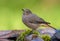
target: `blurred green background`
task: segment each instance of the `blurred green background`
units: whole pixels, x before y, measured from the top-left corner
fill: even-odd
[[[28,29],[22,22],[22,13],[21,9],[24,8],[28,8],[34,13],[40,17],[41,17],[45,20],[51,23],[52,26],[58,29],[60,29],[60,0],[0,0],[0,30],[15,30],[19,29],[17,30],[22,29]]]

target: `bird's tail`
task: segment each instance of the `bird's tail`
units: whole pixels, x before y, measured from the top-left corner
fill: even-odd
[[[55,29],[56,31],[56,28],[55,28],[50,25],[48,25],[49,27]]]

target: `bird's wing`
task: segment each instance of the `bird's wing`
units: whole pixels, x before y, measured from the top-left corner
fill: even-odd
[[[45,21],[45,20],[41,18],[36,15],[32,14],[30,21],[32,23],[41,23],[50,24],[50,23]]]

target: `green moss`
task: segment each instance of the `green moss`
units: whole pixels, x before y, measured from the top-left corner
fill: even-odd
[[[18,37],[16,41],[24,41],[25,37],[32,34],[36,34],[37,35],[45,41],[50,41],[50,36],[46,34],[44,35],[39,35],[41,34],[36,31],[28,30],[24,31],[26,32],[21,33],[19,37]]]
[[[38,32],[37,31],[27,30],[25,32],[21,33],[19,37],[18,37],[16,41],[24,41],[25,36],[27,36],[33,34],[37,34],[38,36]]]
[[[50,36],[48,35],[43,35],[41,36],[44,41],[51,41],[50,38]]]

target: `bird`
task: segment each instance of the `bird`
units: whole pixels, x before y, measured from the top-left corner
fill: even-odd
[[[26,8],[27,9],[23,8],[22,11],[23,13],[22,18],[22,22],[29,28],[33,30],[35,30],[42,25],[42,26],[46,26],[51,27],[49,24],[51,23],[47,22],[42,18],[33,13],[32,12],[31,10]],[[53,27],[52,26],[52,28],[53,28]],[[55,29],[55,28],[54,27],[54,29]]]

